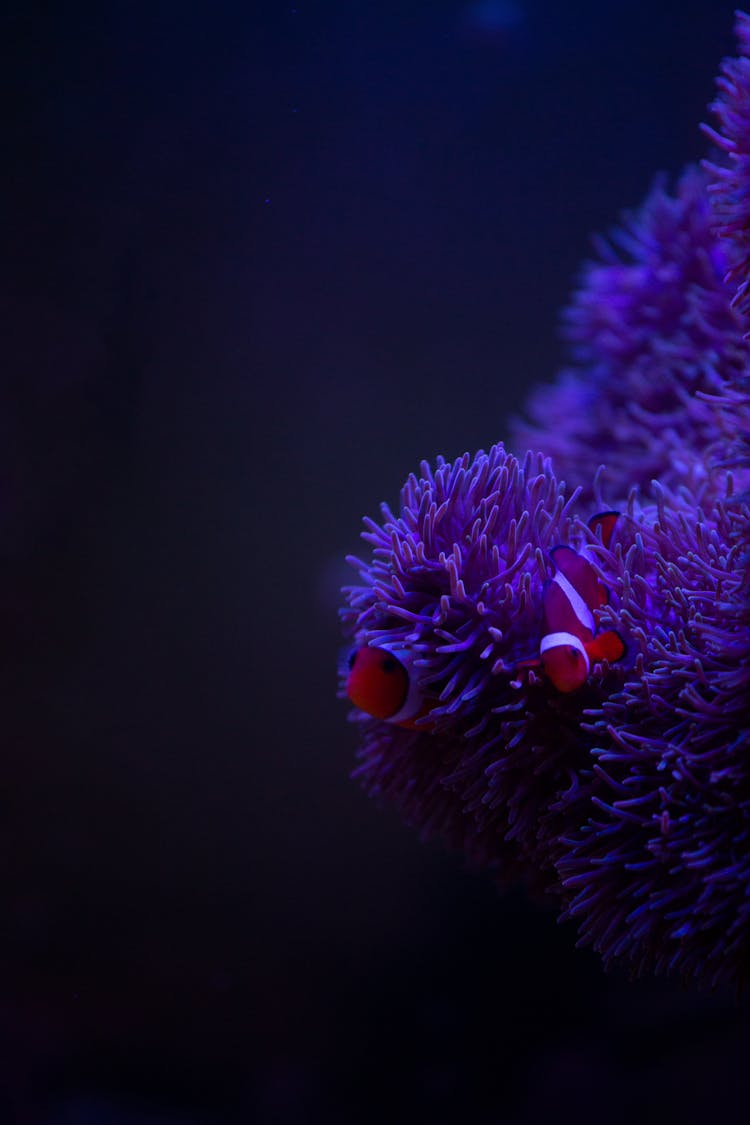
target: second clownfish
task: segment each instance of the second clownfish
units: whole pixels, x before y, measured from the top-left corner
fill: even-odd
[[[346,693],[355,706],[370,716],[409,728],[415,727],[417,719],[426,713],[429,708],[419,687],[413,667],[414,654],[411,649],[395,646],[364,646],[353,651],[349,658],[349,672],[346,682]]]
[[[545,673],[558,691],[567,693],[580,688],[588,677],[592,662],[606,660],[611,663],[620,660],[625,652],[625,645],[619,634],[613,630],[597,633],[597,612],[608,600],[608,590],[600,581],[591,563],[581,554],[569,546],[560,545],[549,552],[556,571],[553,578],[545,584],[542,597],[542,635],[539,652],[539,661]],[[618,516],[618,512],[602,512],[592,517],[588,525],[593,532],[600,528],[602,545],[609,546]]]

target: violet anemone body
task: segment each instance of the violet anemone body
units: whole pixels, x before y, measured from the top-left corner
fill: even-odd
[[[413,650],[421,687],[430,702],[430,711],[411,731],[353,712],[364,733],[358,775],[370,791],[394,800],[408,820],[426,835],[438,834],[476,860],[494,865],[503,881],[523,871],[535,880],[538,869],[551,869],[561,804],[585,787],[592,775],[587,739],[581,728],[582,709],[602,701],[625,676],[625,666],[595,665],[586,688],[569,696],[553,690],[538,665],[544,583],[551,577],[550,549],[594,538],[574,517],[577,494],[568,498],[544,457],[528,454],[522,464],[499,445],[472,458],[467,454],[452,463],[439,459],[435,471],[423,462],[420,477],[412,475],[403,488],[398,515],[384,505],[382,524],[367,519],[363,537],[372,548],[371,560],[352,559],[364,583],[345,589],[349,605],[342,613],[346,633],[354,645],[384,645]]]
[[[381,522],[365,521],[370,557],[355,561],[362,584],[346,588],[342,622],[351,644],[406,649],[427,705],[412,730],[353,711],[363,737],[357,774],[370,792],[394,802],[424,836],[439,836],[506,882],[520,878],[555,895],[563,917],[576,923],[582,944],[592,944],[608,965],[622,964],[634,974],[672,971],[698,983],[742,983],[750,977],[750,193],[750,19],[739,14],[740,59],[724,63],[716,105],[719,160],[683,174],[672,196],[659,185],[589,266],[564,320],[572,361],[556,382],[531,398],[527,421],[515,425],[515,448],[530,444],[546,452],[517,459],[501,445],[409,477],[396,514],[384,505]],[[618,632],[627,645],[625,659],[594,664],[578,690],[558,691],[538,658],[556,545],[569,545],[589,558],[610,598],[596,610],[596,630]],[[620,511],[612,542],[598,540],[586,522],[601,507]]]
[[[747,370],[749,350],[744,336],[745,318],[731,304],[733,289],[725,275],[736,255],[732,247],[715,234],[715,219],[707,192],[708,176],[696,168],[689,168],[680,179],[673,196],[659,183],[639,211],[627,216],[607,241],[598,239],[599,260],[585,265],[581,285],[563,316],[563,329],[573,360],[553,384],[533,393],[527,405],[528,421],[514,421],[513,445],[520,450],[530,443],[546,451],[559,471],[591,497],[596,467],[604,465],[603,481],[611,498],[623,502],[634,485],[647,497],[654,478],[666,487],[705,480],[705,470],[695,454],[717,439],[716,415],[703,396],[720,396]]]
[[[561,838],[557,864],[568,916],[579,924],[582,943],[592,943],[606,961],[626,963],[634,973],[671,971],[712,983],[741,980],[746,974],[750,950],[750,621],[746,548],[747,510],[733,504],[731,493],[706,514],[685,502],[659,503],[652,524],[642,527],[631,551],[614,560],[620,605],[618,613],[639,653],[635,674],[588,716],[588,733],[596,740],[591,752],[600,784],[583,821]]]
[[[738,11],[735,28],[741,55],[737,58],[724,60],[717,83],[719,96],[711,107],[718,124],[718,130],[704,124],[704,132],[717,146],[724,160],[705,161],[705,167],[711,178],[709,192],[716,220],[716,233],[730,244],[734,253],[725,280],[733,289],[732,304],[745,318],[750,317],[750,16]]]

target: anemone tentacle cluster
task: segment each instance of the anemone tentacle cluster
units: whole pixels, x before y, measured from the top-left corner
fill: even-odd
[[[513,446],[544,448],[556,465],[564,466],[565,476],[591,495],[593,458],[606,466],[606,483],[612,497],[622,502],[635,484],[647,495],[655,477],[666,487],[707,476],[698,453],[717,438],[716,417],[703,396],[721,396],[747,367],[746,319],[731,303],[733,288],[726,276],[737,253],[714,235],[715,218],[707,191],[708,175],[692,167],[681,176],[673,196],[658,182],[639,211],[627,216],[607,241],[597,240],[600,261],[585,265],[581,285],[563,316],[564,333],[572,352],[572,362],[555,383],[532,395],[527,406],[531,421],[515,420]]]
[[[620,602],[618,617],[639,650],[635,675],[587,716],[583,725],[595,741],[591,753],[601,787],[594,795],[585,820],[561,838],[556,865],[567,906],[565,916],[579,922],[582,943],[591,942],[607,961],[621,960],[637,973],[677,968],[684,974],[716,982],[737,979],[750,953],[750,778],[748,719],[750,692],[750,613],[747,606],[746,515],[722,500],[706,515],[658,505],[658,516],[613,563]]]
[[[544,449],[519,460],[502,446],[422,468],[405,483],[397,513],[383,506],[381,522],[365,521],[369,558],[354,561],[362,582],[346,589],[342,620],[351,644],[407,653],[427,705],[408,726],[353,712],[363,736],[357,773],[370,792],[392,801],[423,835],[441,837],[506,882],[520,878],[555,895],[563,917],[576,922],[581,944],[592,944],[607,964],[623,964],[633,973],[676,972],[702,983],[742,982],[750,978],[750,260],[750,17],[737,15],[741,58],[723,63],[715,112],[720,128],[707,131],[720,152],[714,162],[683,173],[672,196],[659,184],[587,268],[564,321],[573,359],[556,383],[529,403],[530,422],[515,423],[515,445]],[[593,660],[584,684],[560,691],[539,656],[555,547],[566,546],[588,559],[610,600],[596,609],[596,629],[617,631],[628,646],[624,660]],[[613,540],[604,541],[586,521],[602,506],[619,511]]]
[[[409,646],[416,654],[421,683],[434,702],[428,719],[407,732],[355,712],[365,731],[359,774],[370,790],[394,799],[408,819],[429,835],[438,832],[484,862],[502,857],[505,872],[511,863],[514,875],[539,850],[536,839],[540,817],[567,776],[566,756],[583,757],[576,718],[580,700],[572,707],[573,720],[565,716],[567,700],[550,695],[532,668],[519,677],[519,665],[536,654],[542,586],[549,576],[548,549],[573,538],[575,493],[568,499],[544,457],[528,454],[522,464],[499,445],[472,458],[467,453],[451,464],[440,458],[434,471],[423,462],[419,479],[412,474],[404,487],[398,516],[384,504],[382,525],[368,519],[363,537],[373,548],[372,561],[353,560],[365,584],[346,588],[349,606],[342,614],[346,630],[356,645]],[[623,673],[599,668],[590,690]]]
[[[726,163],[707,161],[703,164],[711,177],[708,189],[719,226],[718,233],[732,244],[735,251],[734,258],[726,279],[734,288],[732,303],[744,316],[750,316],[750,96],[750,16],[738,11],[735,28],[740,48],[740,57],[724,60],[717,83],[720,95],[710,107],[718,120],[719,130],[703,125],[704,131],[726,158]]]

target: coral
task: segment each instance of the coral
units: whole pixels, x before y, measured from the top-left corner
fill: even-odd
[[[397,514],[383,505],[381,522],[365,521],[370,558],[355,561],[362,584],[345,588],[344,629],[353,644],[407,652],[427,706],[408,727],[353,712],[363,737],[357,774],[370,792],[392,801],[424,836],[439,836],[494,872],[501,883],[520,878],[556,896],[563,917],[577,923],[581,944],[592,944],[606,963],[626,965],[632,973],[675,972],[702,983],[741,983],[750,977],[750,360],[747,338],[750,194],[744,188],[750,156],[750,60],[744,58],[723,64],[715,139],[730,163],[686,171],[672,197],[660,185],[585,271],[583,283],[564,319],[575,364],[531,400],[531,423],[516,423],[516,439],[546,450],[519,460],[503,447],[422,468],[406,482]],[[596,629],[618,631],[627,644],[627,658],[615,664],[595,663],[582,687],[558,691],[538,661],[546,585],[556,572],[550,551],[564,544],[585,555],[610,596],[597,612]],[[620,510],[612,540],[602,541],[584,522],[602,506]],[[737,16],[742,52],[750,46],[750,19]]]

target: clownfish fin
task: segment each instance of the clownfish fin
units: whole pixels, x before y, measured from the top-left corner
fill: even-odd
[[[558,544],[549,550],[549,555],[557,567],[561,566],[560,560],[567,558],[580,558],[579,553],[571,546],[564,544]]]
[[[620,515],[618,511],[610,510],[597,513],[590,518],[587,525],[590,531],[596,536],[600,530],[602,544],[605,548],[609,548],[617,521]]]
[[[614,630],[608,630],[595,636],[593,640],[587,643],[585,647],[590,660],[595,661],[605,660],[609,663],[613,663],[622,659],[626,651],[625,643],[619,633]]]

